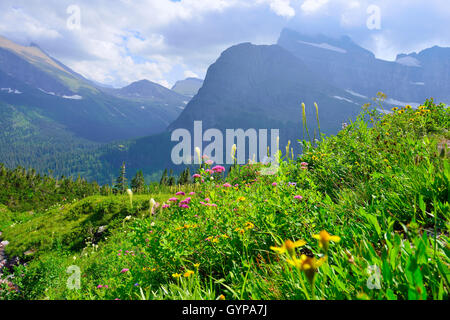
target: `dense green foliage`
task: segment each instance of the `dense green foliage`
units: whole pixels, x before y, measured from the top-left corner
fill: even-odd
[[[40,211],[60,202],[69,201],[76,199],[80,199],[93,194],[99,193],[100,189],[97,183],[89,183],[85,180],[81,178],[74,180],[70,178],[61,177],[60,179],[56,179],[50,176],[37,174],[35,170],[27,170],[19,167],[13,170],[9,170],[0,163],[0,202],[10,208],[10,210],[18,212],[29,211]]]
[[[450,171],[448,147],[450,138],[450,117],[448,107],[428,101],[418,109],[404,108],[385,115],[367,108],[356,121],[336,135],[315,143],[302,141],[305,153],[294,160],[291,154],[280,155],[280,167],[274,175],[264,175],[264,165],[254,164],[234,167],[227,177],[220,167],[213,170],[205,164],[199,169],[192,185],[170,187],[163,185],[146,187],[146,191],[167,191],[171,194],[128,196],[91,197],[68,204],[59,204],[22,222],[11,223],[1,231],[10,242],[7,253],[23,257],[25,250],[34,250],[34,257],[27,265],[15,268],[13,281],[21,291],[4,289],[2,297],[9,299],[361,299],[448,299],[450,255],[448,236],[450,225],[449,185]],[[80,290],[72,290],[67,287],[67,267],[77,265],[82,273]],[[108,225],[108,237],[93,237],[92,233],[101,225]],[[151,197],[161,204],[152,208]]]

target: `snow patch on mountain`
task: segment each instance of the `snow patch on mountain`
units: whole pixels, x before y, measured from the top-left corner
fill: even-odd
[[[331,45],[327,43],[319,43],[321,44],[308,42],[298,40],[299,43],[308,45],[316,47],[327,50],[329,50],[337,52],[344,54],[348,52],[344,49],[334,46]]]
[[[46,94],[55,96],[56,94],[53,92],[48,92],[40,88],[38,88],[40,91],[45,93]]]
[[[363,98],[363,99],[367,99],[368,97],[361,94],[360,94],[348,89],[348,90],[345,91],[352,95],[356,97]]]
[[[349,99],[343,97],[337,96],[333,96],[333,98],[340,100],[341,100],[351,103],[355,103],[355,102]]]
[[[67,99],[78,100],[82,100],[83,98],[82,96],[76,95],[69,96],[65,95],[63,95],[62,98]]]
[[[414,67],[421,67],[420,61],[414,57],[406,56],[407,57],[403,57],[396,60],[396,63],[407,66]]]
[[[6,91],[6,93],[13,94],[22,94],[22,92],[18,91],[20,90],[9,88],[0,88],[0,91]]]

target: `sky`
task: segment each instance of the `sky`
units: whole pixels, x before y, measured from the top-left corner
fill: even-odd
[[[0,35],[24,45],[35,43],[52,56],[87,78],[110,86],[121,87],[138,80],[147,79],[170,88],[176,81],[189,77],[205,78],[208,67],[230,46],[244,42],[251,42],[255,44],[276,44],[282,28],[288,28],[311,35],[320,33],[333,37],[348,35],[359,45],[374,52],[377,58],[394,61],[397,54],[416,52],[435,45],[450,47],[450,1],[446,0],[239,0],[94,0],[0,0]]]

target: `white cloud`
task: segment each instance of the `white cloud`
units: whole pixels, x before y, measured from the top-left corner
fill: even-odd
[[[306,14],[311,14],[316,12],[327,4],[328,4],[329,0],[306,0],[301,6],[302,11]]]
[[[195,73],[189,70],[185,71],[184,72],[184,77],[187,78],[199,78],[199,76]]]
[[[34,42],[57,59],[88,78],[116,86],[125,85],[132,81],[146,79],[167,85],[189,75],[203,78],[207,69],[227,47],[242,42],[248,42],[270,44],[275,43],[282,28],[287,26],[306,33],[348,34],[358,43],[375,52],[377,57],[394,59],[397,53],[415,51],[435,45],[450,45],[448,34],[435,30],[448,30],[450,26],[450,6],[448,0],[437,0],[426,2],[422,0],[332,0],[184,0],[177,2],[166,0],[95,0],[77,0],[76,4],[81,8],[81,30],[67,30],[67,8],[71,1],[50,0],[42,1],[16,0],[0,0],[0,34],[23,44]],[[382,29],[376,32],[366,29],[367,16],[366,9],[373,2],[382,8]],[[411,22],[425,20],[430,22],[425,24]]]
[[[288,18],[295,17],[296,13],[295,9],[291,6],[291,1],[289,0],[270,0],[270,7],[277,15]]]

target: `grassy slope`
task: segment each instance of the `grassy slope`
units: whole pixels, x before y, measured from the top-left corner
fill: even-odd
[[[422,111],[403,109],[385,117],[369,112],[336,136],[327,139],[314,148],[308,144],[304,155],[295,161],[286,159],[276,176],[260,176],[256,165],[245,166],[233,172],[227,179],[234,187],[215,186],[217,178],[202,185],[193,197],[188,210],[173,205],[152,217],[140,218],[148,209],[148,196],[135,197],[134,209],[130,208],[127,197],[110,198],[92,197],[62,208],[57,206],[29,221],[3,230],[10,243],[9,252],[18,254],[36,245],[39,249],[37,256],[27,267],[21,267],[15,272],[24,276],[15,278],[22,292],[9,294],[6,298],[94,299],[215,299],[222,294],[229,299],[449,299],[449,259],[448,232],[450,220],[448,198],[450,170],[447,151],[441,147],[449,138],[449,110],[428,102]],[[93,225],[97,226],[109,223],[117,227],[97,246],[81,246]],[[81,291],[66,289],[66,267],[77,264],[82,271]],[[291,255],[276,253],[271,247],[280,245],[289,239],[293,241],[304,239],[306,244]],[[340,242],[330,242],[328,252],[314,238],[322,229],[340,237]],[[305,269],[309,262],[325,261],[313,274]],[[199,202],[207,198],[218,207],[206,206]],[[377,269],[380,274],[380,290],[372,290],[377,284]],[[122,219],[128,214],[134,215],[130,221]],[[37,236],[24,236],[35,229]],[[308,162],[307,169],[302,169],[302,161]],[[302,253],[315,258],[310,261]],[[32,240],[39,235],[40,243]],[[370,127],[363,119],[374,124]]]

